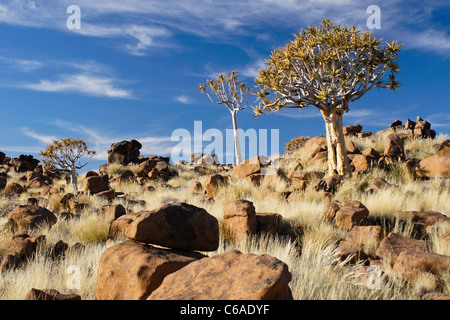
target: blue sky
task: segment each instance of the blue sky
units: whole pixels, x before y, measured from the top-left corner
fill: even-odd
[[[367,6],[378,5],[381,10],[381,29],[371,30],[376,37],[398,41],[405,44],[400,56],[402,86],[397,92],[373,90],[349,107],[351,111],[344,116],[344,125],[360,123],[365,131],[375,132],[387,127],[394,120],[415,119],[418,115],[432,124],[432,129],[444,134],[450,132],[449,91],[450,57],[450,4],[446,1],[393,1],[386,2],[343,0],[302,1],[298,0],[250,0],[246,1],[182,0],[150,1],[142,0],[80,0],[38,1],[0,0],[0,150],[11,156],[30,154],[35,155],[54,139],[69,137],[85,139],[98,154],[91,168],[106,162],[106,151],[113,142],[137,138],[143,145],[141,155],[170,155],[172,147],[178,143],[170,140],[175,129],[183,128],[193,132],[195,121],[202,121],[203,130],[214,128],[224,132],[232,127],[230,114],[225,107],[212,104],[206,95],[197,92],[197,85],[219,73],[236,70],[240,80],[254,86],[254,76],[273,50],[293,40],[292,34],[325,18],[367,30]],[[324,123],[316,109],[289,110],[255,119],[250,107],[238,114],[238,124],[243,130],[279,129],[280,153],[288,141],[295,137],[325,135]],[[81,30],[67,29],[67,7],[77,5],[81,10]]]

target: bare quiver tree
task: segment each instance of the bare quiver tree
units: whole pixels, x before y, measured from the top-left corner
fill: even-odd
[[[242,163],[242,158],[237,121],[237,113],[240,111],[245,109],[248,105],[250,94],[250,87],[243,83],[238,81],[237,76],[237,72],[234,71],[227,74],[219,74],[215,80],[207,80],[206,84],[200,84],[197,89],[204,94],[205,92],[212,102],[216,104],[225,104],[229,110],[232,116],[234,139],[236,164]],[[217,100],[212,97],[211,93],[215,95]],[[212,92],[208,93],[208,88]]]
[[[350,168],[349,161],[347,156],[343,131],[343,113],[349,111],[349,103],[358,100],[367,92],[375,87],[380,89],[385,88],[395,90],[400,86],[400,82],[395,78],[399,71],[398,54],[402,45],[395,41],[384,44],[379,40],[373,37],[371,33],[362,31],[353,27],[347,27],[324,20],[319,26],[311,26],[296,35],[294,40],[285,46],[274,51],[266,62],[267,66],[260,70],[255,82],[258,86],[257,94],[259,103],[254,109],[256,117],[269,112],[275,112],[285,108],[296,108],[300,109],[311,106],[316,107],[321,113],[325,122],[328,151],[328,168],[330,172],[336,172],[340,174],[350,174]]]
[[[68,172],[71,176],[71,180],[74,190],[78,190],[77,183],[77,170],[85,167],[96,153],[94,150],[90,150],[85,141],[81,139],[63,138],[65,139],[54,140],[52,144],[48,145],[45,150],[40,152],[41,159],[46,169],[51,171],[60,170]]]

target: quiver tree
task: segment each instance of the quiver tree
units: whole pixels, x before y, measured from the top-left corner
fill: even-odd
[[[52,171],[61,170],[67,172],[71,175],[71,180],[74,190],[78,190],[77,183],[77,170],[85,167],[96,153],[94,150],[90,150],[85,141],[81,139],[64,138],[59,140],[54,140],[52,144],[48,145],[45,150],[40,152],[41,159],[46,169]]]
[[[242,158],[237,121],[237,113],[240,111],[245,109],[248,105],[250,94],[250,87],[243,83],[238,81],[237,76],[237,72],[234,71],[227,74],[219,74],[215,80],[207,80],[206,84],[199,84],[198,89],[201,93],[206,93],[209,98],[213,103],[226,105],[230,112],[232,117],[236,164],[242,163]],[[210,93],[214,94],[216,98],[215,100]],[[208,92],[208,88],[212,92]]]
[[[324,20],[319,26],[311,26],[295,35],[295,39],[285,46],[274,51],[266,62],[267,66],[260,70],[255,82],[258,86],[257,94],[259,103],[254,109],[256,117],[269,112],[275,112],[285,108],[296,108],[300,109],[311,106],[316,107],[321,113],[325,122],[328,151],[328,168],[330,172],[336,172],[340,174],[350,174],[350,168],[349,161],[347,156],[343,131],[343,113],[349,111],[349,103],[357,100],[374,87],[391,89],[395,91],[401,84],[395,77],[399,72],[398,53],[402,46],[395,41],[383,45],[381,40],[375,39],[370,32],[362,32],[354,27],[347,27]]]

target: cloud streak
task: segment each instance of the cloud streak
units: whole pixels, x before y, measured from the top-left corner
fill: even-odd
[[[115,86],[116,79],[102,77],[89,74],[84,73],[80,74],[67,74],[60,76],[60,79],[55,81],[47,80],[40,80],[39,83],[26,84],[21,87],[33,90],[47,92],[71,92],[80,93],[88,95],[112,98],[131,98],[132,94],[130,90],[121,89]]]

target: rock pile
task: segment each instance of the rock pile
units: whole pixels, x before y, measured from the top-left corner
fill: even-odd
[[[125,235],[129,240],[112,246],[105,250],[100,260],[95,295],[97,299],[130,299],[134,300],[153,299],[276,299],[293,299],[288,284],[291,277],[286,265],[277,259],[266,255],[243,254],[237,251],[231,251],[209,257],[196,251],[208,252],[217,250],[219,245],[219,221],[203,209],[184,203],[169,203],[154,210],[124,214],[115,220],[111,226],[115,234]],[[251,271],[244,274],[244,270]],[[214,272],[209,272],[212,267]]]

